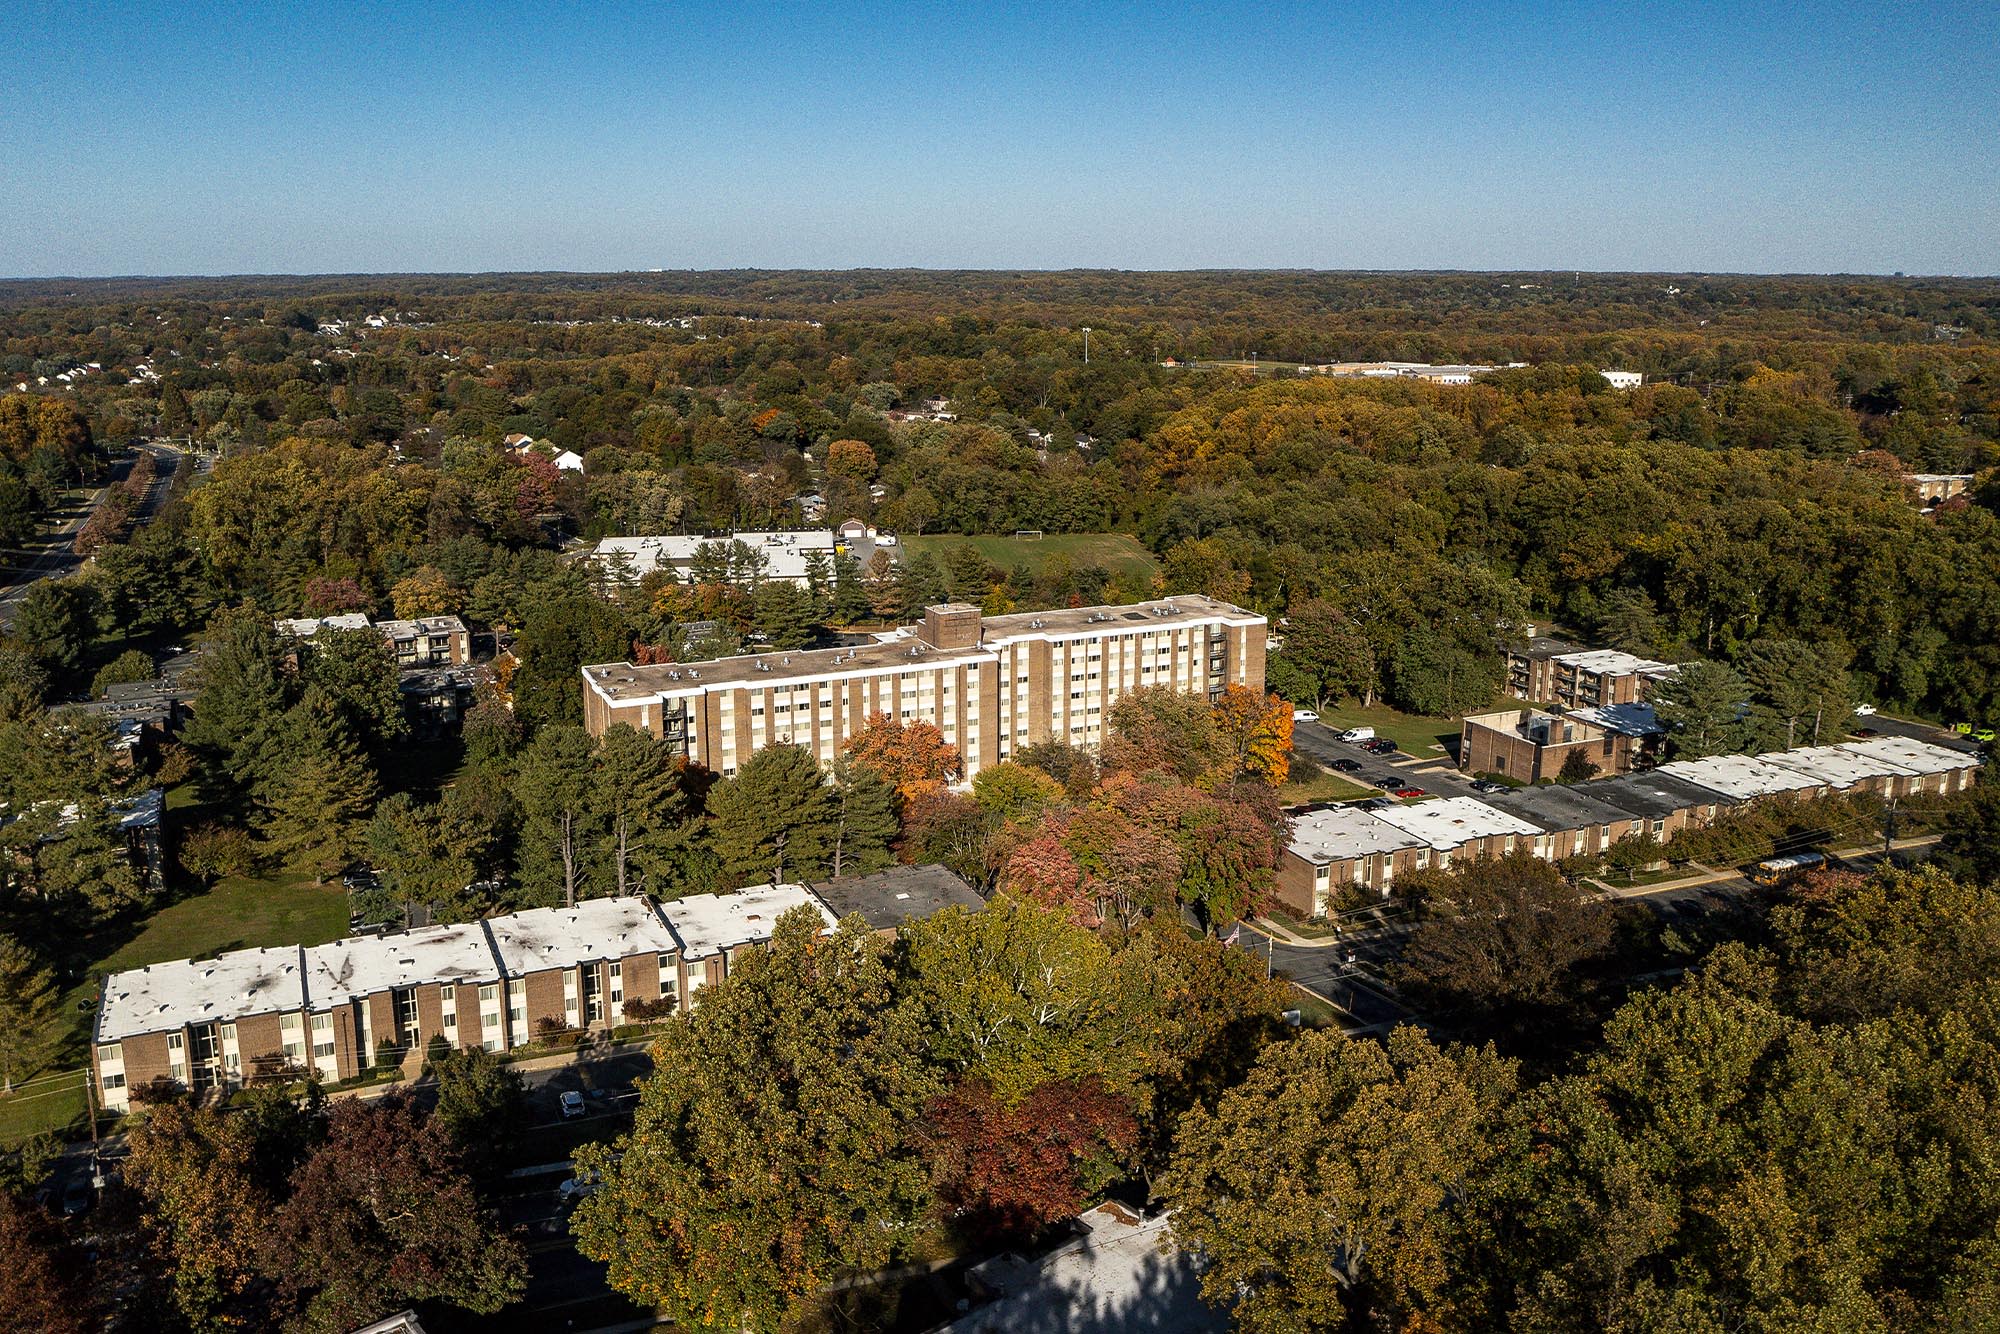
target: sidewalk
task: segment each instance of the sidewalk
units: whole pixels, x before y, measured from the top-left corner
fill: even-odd
[[[576,1049],[506,1062],[506,1067],[522,1074],[529,1074],[564,1068],[573,1065],[583,1065],[647,1050],[653,1044],[651,1039],[640,1038],[609,1044],[594,1044],[585,1051]],[[420,1068],[418,1073],[353,1088],[331,1091],[327,1094],[329,1101],[347,1098],[375,1098],[421,1085],[425,1077]]]

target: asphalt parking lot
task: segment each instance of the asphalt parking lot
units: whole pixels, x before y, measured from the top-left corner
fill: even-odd
[[[1410,786],[1422,787],[1428,793],[1445,796],[1474,796],[1470,779],[1459,774],[1449,756],[1414,756],[1401,751],[1382,756],[1371,755],[1358,744],[1341,742],[1336,731],[1322,724],[1300,722],[1294,724],[1293,749],[1348,779],[1388,791]],[[1334,768],[1337,761],[1352,761],[1360,767],[1351,772]]]

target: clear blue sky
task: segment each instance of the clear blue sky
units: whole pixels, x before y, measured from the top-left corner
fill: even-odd
[[[2000,273],[2000,4],[1324,5],[676,4],[191,3],[9,5],[0,69],[0,276],[765,266],[1494,268]]]

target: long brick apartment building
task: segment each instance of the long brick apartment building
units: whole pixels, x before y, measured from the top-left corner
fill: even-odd
[[[1263,692],[1267,618],[1206,596],[1190,595],[1144,603],[984,617],[974,605],[946,604],[928,607],[922,624],[900,628],[859,647],[755,654],[693,664],[604,664],[583,667],[585,724],[594,735],[621,721],[667,741],[693,761],[727,777],[763,746],[794,741],[828,762],[876,713],[936,724],[964,759],[967,777],[1031,744],[1052,739],[1090,747],[1101,742],[1109,709],[1124,692],[1156,685],[1214,698],[1230,683]]]
[[[112,1112],[129,1108],[131,1091],[162,1077],[197,1093],[310,1070],[327,1081],[349,1079],[383,1063],[415,1066],[440,1039],[449,1047],[508,1051],[533,1041],[545,1027],[593,1032],[619,1025],[632,998],[690,1004],[704,987],[722,981],[741,952],[767,942],[784,912],[808,905],[832,928],[836,915],[807,887],[781,884],[656,904],[638,897],[600,899],[487,919],[325,944],[237,950],[210,960],[175,961],[112,974],[101,993],[92,1051],[101,1105]]]

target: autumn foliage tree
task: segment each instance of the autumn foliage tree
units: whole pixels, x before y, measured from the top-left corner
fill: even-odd
[[[873,769],[896,788],[899,799],[906,804],[937,792],[964,773],[963,759],[937,726],[922,720],[903,721],[878,711],[849,741],[845,753],[857,762]]]
[[[1274,788],[1283,784],[1288,776],[1293,732],[1292,708],[1274,695],[1263,695],[1239,684],[1227,685],[1213,708],[1216,728],[1234,761],[1238,773],[1252,775]]]
[[[308,1328],[349,1330],[418,1301],[439,1300],[478,1314],[492,1314],[518,1297],[525,1287],[526,1258],[517,1241],[490,1224],[443,1124],[423,1117],[413,1104],[394,1097],[375,1103],[347,1100],[333,1108],[325,1143],[293,1177],[291,1196],[272,1221],[273,1266],[288,1291],[304,1302]]]
[[[1025,1242],[1052,1223],[1075,1216],[1091,1196],[1125,1171],[1138,1139],[1138,1125],[1129,1101],[1109,1091],[1098,1080],[1083,1078],[1044,1082],[1011,1106],[998,1099],[990,1086],[974,1078],[934,1102],[920,1137],[928,1152],[940,1211],[953,1228],[981,1245]]]

